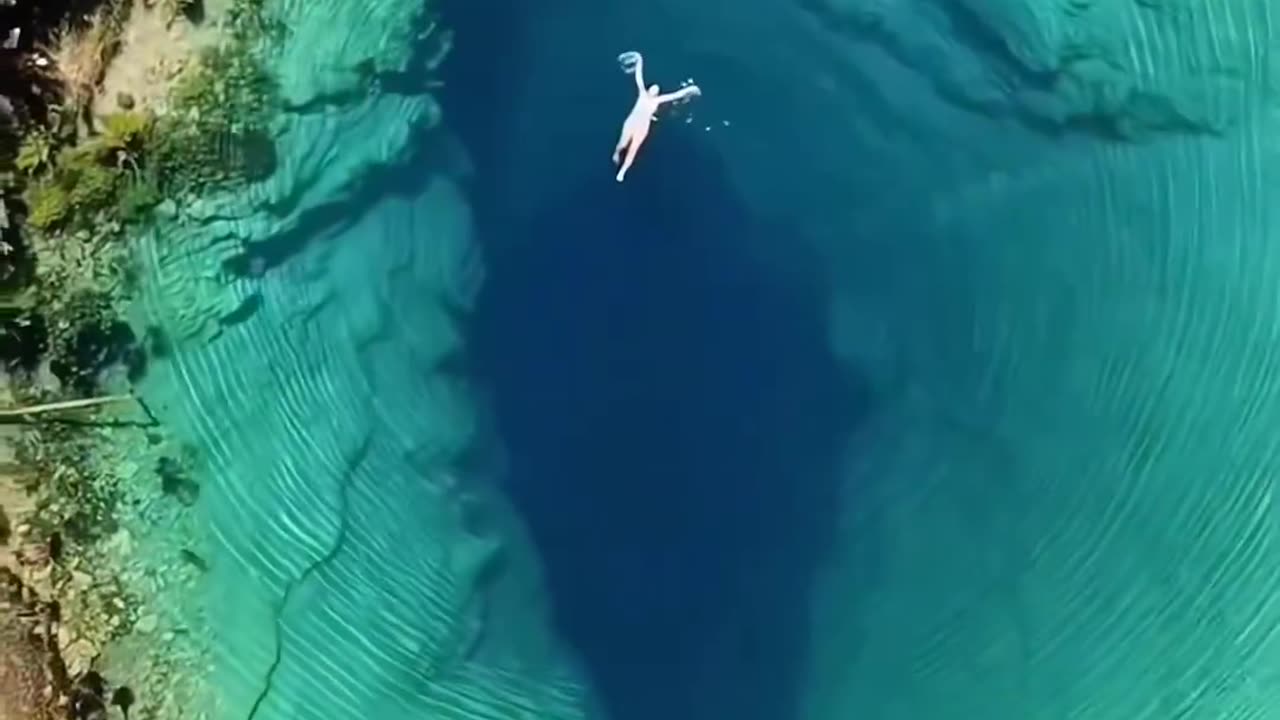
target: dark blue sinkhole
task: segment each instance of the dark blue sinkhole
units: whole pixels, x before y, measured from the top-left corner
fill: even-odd
[[[521,15],[515,2],[457,2],[447,17],[463,39],[450,61],[445,101],[451,123],[477,160],[478,182],[472,190],[490,273],[471,327],[473,369],[490,391],[511,466],[504,488],[530,528],[549,582],[558,634],[582,659],[613,720],[733,718],[737,720],[792,719],[809,645],[810,585],[836,522],[838,461],[842,445],[870,399],[829,354],[819,273],[783,273],[751,256],[748,248],[788,242],[786,228],[761,221],[733,192],[715,155],[692,134],[660,129],[625,185],[614,184],[607,160],[620,110],[611,102],[579,111],[599,113],[600,137],[567,148],[561,164],[544,169],[549,182],[565,184],[558,200],[515,214],[508,183],[492,182],[513,159],[509,124],[519,112],[548,113],[546,108],[512,106],[520,85]],[[604,158],[600,173],[573,178],[562,173]]]

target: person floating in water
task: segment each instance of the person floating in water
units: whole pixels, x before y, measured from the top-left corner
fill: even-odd
[[[635,104],[624,122],[619,139],[613,154],[614,165],[621,163],[616,176],[617,182],[623,182],[626,174],[633,163],[640,147],[647,138],[654,115],[661,105],[702,94],[698,86],[690,84],[675,92],[662,94],[657,84],[646,87],[643,75],[643,59],[640,53],[633,51],[621,53],[618,58],[625,70],[634,74],[638,95]],[[625,159],[621,156],[625,150]]]

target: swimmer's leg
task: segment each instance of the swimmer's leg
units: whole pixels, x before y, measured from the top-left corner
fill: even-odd
[[[616,182],[623,182],[626,173],[634,161],[640,147],[645,137],[641,135],[634,138],[626,149],[626,156],[616,176]]]
[[[620,159],[621,154],[627,147],[631,139],[629,134],[626,128],[624,128],[615,147],[612,157],[612,161],[616,166]]]

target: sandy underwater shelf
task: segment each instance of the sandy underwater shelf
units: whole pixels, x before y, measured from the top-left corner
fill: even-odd
[[[202,339],[174,353],[172,365],[149,379],[155,402],[171,411],[180,434],[206,450],[200,511],[210,531],[210,567],[205,587],[213,666],[210,682],[227,717],[514,716],[576,717],[582,714],[588,693],[573,666],[526,607],[503,608],[503,596],[524,593],[524,575],[536,590],[536,565],[522,568],[516,538],[499,528],[479,533],[469,525],[455,465],[477,442],[477,408],[465,384],[431,369],[460,342],[453,309],[469,305],[483,274],[471,237],[468,201],[437,159],[423,167],[413,149],[441,120],[427,74],[447,49],[448,32],[417,3],[336,4],[280,6],[288,37],[269,56],[280,81],[284,108],[277,137],[278,169],[269,180],[232,197],[203,199],[177,213],[187,232],[209,239],[182,244],[193,252],[167,252],[159,232],[154,240],[146,312],[176,335]],[[378,198],[369,189],[396,182],[407,189]],[[244,268],[239,279],[226,283],[224,267]],[[493,578],[499,563],[516,566]],[[382,77],[395,91],[376,91]],[[487,630],[512,624],[511,634]],[[504,515],[497,500],[489,514]]]

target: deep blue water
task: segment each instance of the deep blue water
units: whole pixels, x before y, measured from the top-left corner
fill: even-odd
[[[722,718],[781,720],[793,712],[795,684],[809,649],[808,584],[835,522],[836,464],[841,442],[871,400],[829,356],[818,268],[785,277],[748,253],[763,240],[785,242],[787,228],[755,216],[735,195],[716,158],[697,143],[696,131],[679,123],[660,123],[626,184],[615,184],[606,161],[619,113],[625,113],[629,86],[614,79],[618,95],[572,111],[598,115],[601,133],[566,147],[563,163],[571,167],[600,163],[601,173],[532,212],[512,213],[499,185],[480,182],[475,193],[480,240],[489,250],[489,273],[471,330],[477,373],[491,391],[512,469],[504,487],[529,525],[548,576],[558,632],[580,655],[615,720]],[[506,104],[520,76],[495,58],[499,47],[519,41],[491,25],[494,13],[475,7],[450,14],[461,35],[485,32],[492,44],[459,47],[451,65],[449,111],[485,178],[503,172]]]

